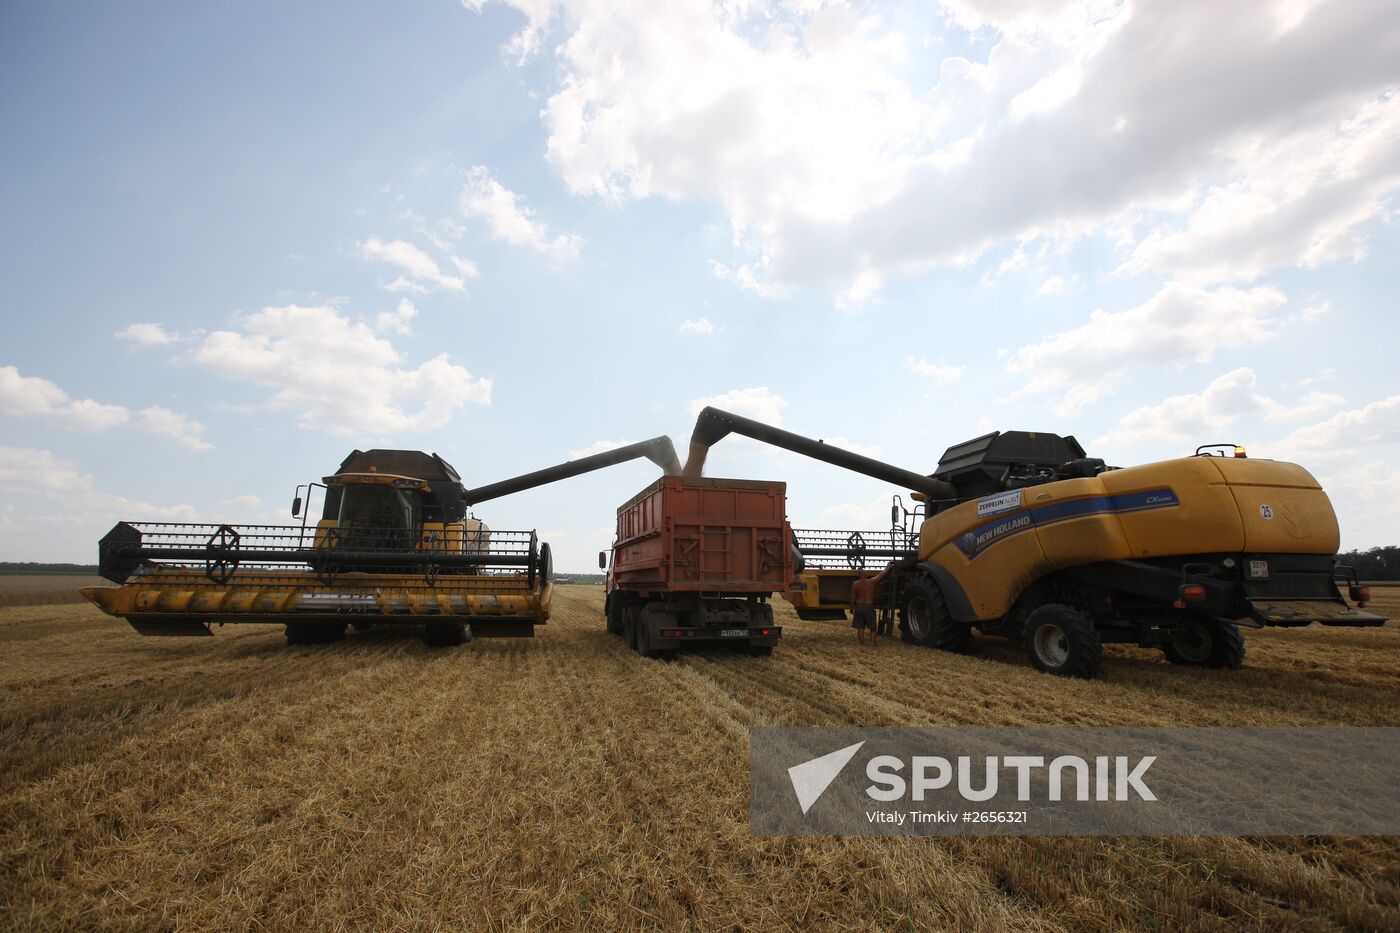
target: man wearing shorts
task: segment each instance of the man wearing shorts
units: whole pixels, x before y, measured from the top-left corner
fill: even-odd
[[[858,642],[864,643],[866,629],[870,634],[870,645],[875,645],[878,630],[875,606],[875,596],[879,585],[894,565],[890,563],[877,575],[870,576],[863,572],[852,584],[853,626],[856,630]]]

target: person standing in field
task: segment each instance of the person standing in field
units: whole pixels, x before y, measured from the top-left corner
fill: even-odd
[[[875,595],[879,585],[890,571],[893,565],[891,561],[878,575],[869,575],[863,572],[852,584],[853,626],[856,630],[858,642],[864,643],[866,629],[869,629],[871,646],[875,645],[878,632],[875,605]]]

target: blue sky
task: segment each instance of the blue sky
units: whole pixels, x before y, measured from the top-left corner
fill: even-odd
[[[1123,465],[1190,453],[1199,442],[1228,440],[1309,466],[1333,495],[1347,548],[1399,541],[1400,382],[1394,374],[1400,155],[1400,8],[1385,2],[1146,3],[972,0],[925,4],[448,3],[7,4],[0,8],[0,474],[0,560],[92,560],[97,537],[117,519],[283,521],[294,485],[329,473],[352,447],[393,446],[439,451],[475,486],[615,443],[669,433],[683,450],[697,407],[709,401],[926,472],[948,445],[995,428],[1074,433],[1093,454]],[[480,507],[490,525],[546,531],[567,569],[585,569],[608,540],[612,509],[653,477],[645,461]],[[731,440],[713,454],[711,473],[788,480],[795,524],[877,526],[894,491],[881,483]]]

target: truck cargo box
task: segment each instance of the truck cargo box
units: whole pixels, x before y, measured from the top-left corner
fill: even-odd
[[[684,593],[770,593],[786,589],[793,574],[792,537],[785,521],[785,483],[779,482],[664,476],[618,508],[613,576],[616,586]]]

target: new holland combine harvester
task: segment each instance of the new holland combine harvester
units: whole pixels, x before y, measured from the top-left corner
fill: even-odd
[[[1306,469],[1291,463],[1247,458],[1234,444],[1198,449],[1196,456],[1120,469],[1088,457],[1074,437],[1022,432],[993,433],[947,449],[934,474],[926,476],[710,407],[698,417],[684,476],[700,476],[709,446],[733,432],[913,490],[914,510],[895,502],[890,532],[795,531],[805,565],[796,589],[785,595],[802,618],[841,618],[850,607],[852,581],[862,570],[894,563],[880,602],[898,613],[904,641],[955,651],[967,650],[973,629],[1024,643],[1034,666],[1048,673],[1092,677],[1099,671],[1104,641],[1160,648],[1173,663],[1237,669],[1245,656],[1239,626],[1379,626],[1385,619],[1362,610],[1370,594],[1351,573],[1346,581],[1355,608],[1347,604],[1337,586],[1339,526],[1327,495]]]
[[[495,531],[467,513],[472,505],[644,456],[671,474],[680,469],[671,440],[663,436],[474,489],[465,488],[457,471],[437,454],[397,450],[353,451],[334,474],[306,487],[324,489],[323,517],[313,526],[306,525],[300,486],[292,510],[303,524],[290,526],[119,522],[99,543],[99,574],[120,586],[84,588],[83,594],[107,613],[124,618],[144,635],[211,635],[210,623],[284,622],[288,644],[334,641],[344,636],[347,625],[422,624],[425,642],[439,647],[460,644],[473,637],[528,637],[549,618],[552,583],[552,551],[533,531]]]

